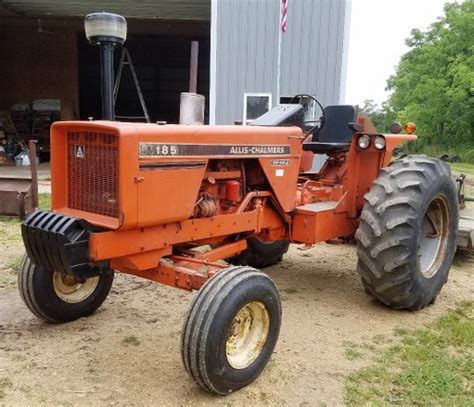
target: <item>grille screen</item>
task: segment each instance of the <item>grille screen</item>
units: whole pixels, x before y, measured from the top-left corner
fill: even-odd
[[[105,216],[119,218],[118,175],[118,136],[113,134],[96,132],[67,132],[67,147],[68,151],[67,164],[67,203],[69,208],[93,213]]]

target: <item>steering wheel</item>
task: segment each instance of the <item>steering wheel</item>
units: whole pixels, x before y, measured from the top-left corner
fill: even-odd
[[[293,96],[288,103],[294,104],[297,99],[298,103],[304,106],[303,99],[309,99],[313,101],[318,105],[321,110],[322,114],[319,120],[303,120],[303,130],[306,135],[312,134],[319,126],[320,123],[324,122],[324,109],[322,105],[316,97],[312,95],[308,94],[298,94]],[[312,125],[309,131],[306,131],[306,128],[310,126],[308,125]]]

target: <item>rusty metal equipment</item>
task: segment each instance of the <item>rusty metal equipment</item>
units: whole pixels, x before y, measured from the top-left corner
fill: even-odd
[[[32,196],[32,186],[31,179],[17,178],[6,178],[2,177],[0,180],[0,215],[17,216],[24,219],[27,214],[33,212],[34,208]]]
[[[29,148],[31,167],[31,178],[12,178],[0,177],[0,215],[17,216],[23,219],[29,214],[33,212],[38,206],[38,184],[37,173],[36,150],[36,140],[30,140],[29,144]]]
[[[53,122],[60,120],[61,116],[61,101],[56,99],[38,99],[33,101],[32,106],[32,123],[31,136],[27,138],[27,140],[31,137],[38,140],[38,144],[37,148],[42,156],[48,158],[50,150],[50,128]]]
[[[446,280],[455,249],[458,217],[457,191],[446,163],[418,155],[391,162],[394,147],[416,138],[414,134],[380,134],[356,106],[322,106],[313,96],[303,95],[298,99],[311,98],[322,108],[321,119],[304,123],[303,105],[295,103],[278,106],[246,126],[189,126],[103,121],[56,122],[52,128],[52,211],[37,211],[21,225],[27,254],[20,271],[20,291],[28,307],[38,316],[52,322],[69,321],[91,313],[103,303],[112,283],[113,271],[130,274],[189,291],[198,290],[185,321],[181,345],[183,364],[190,375],[204,390],[225,395],[252,382],[267,364],[277,340],[281,319],[281,303],[275,286],[269,277],[257,270],[279,262],[291,243],[306,245],[355,237],[359,259],[357,268],[367,293],[393,308],[419,309],[433,302]],[[311,172],[313,159],[324,154],[328,157],[320,171]]]

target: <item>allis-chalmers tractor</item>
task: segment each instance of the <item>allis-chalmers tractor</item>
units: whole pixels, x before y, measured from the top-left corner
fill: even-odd
[[[279,262],[291,243],[310,245],[335,239],[349,242],[356,237],[358,258],[357,269],[366,292],[384,304],[397,309],[417,310],[434,302],[448,275],[455,251],[458,216],[457,191],[447,163],[423,156],[410,156],[391,162],[393,149],[402,142],[417,138],[412,134],[379,134],[368,118],[349,105],[324,107],[320,123],[305,123],[301,103],[280,105],[247,126],[199,126],[142,124],[105,121],[54,123],[51,134],[52,211],[36,211],[21,225],[26,252],[19,274],[19,289],[28,308],[39,317],[50,322],[66,322],[91,314],[102,304],[110,291],[115,271],[129,274],[187,290],[197,290],[182,330],[181,351],[185,370],[204,390],[225,395],[252,382],[266,366],[276,344],[281,324],[281,302],[272,279],[258,270]],[[319,154],[328,157],[319,172],[311,171],[313,157]]]

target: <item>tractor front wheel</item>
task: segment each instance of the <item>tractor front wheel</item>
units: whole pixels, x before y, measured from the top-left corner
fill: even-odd
[[[68,322],[93,313],[105,300],[112,285],[114,274],[112,270],[95,277],[87,278],[81,282],[73,277],[56,272],[34,264],[26,254],[22,260],[18,275],[18,285],[21,296],[30,311],[40,318],[48,322]]]
[[[365,197],[366,201],[360,219],[360,225],[356,233],[358,258],[357,270],[361,276],[366,292],[390,307],[400,309],[418,310],[434,302],[440,290],[447,280],[456,248],[456,238],[459,214],[456,186],[451,175],[449,165],[442,161],[424,156],[408,156],[383,169]]]
[[[276,287],[270,278],[257,270],[247,267],[232,266],[219,272],[203,286],[194,299],[186,318],[182,334],[182,343],[181,347],[183,364],[188,373],[203,390],[222,395],[226,395],[247,385],[257,378],[268,362],[278,339],[281,321],[281,303]]]

